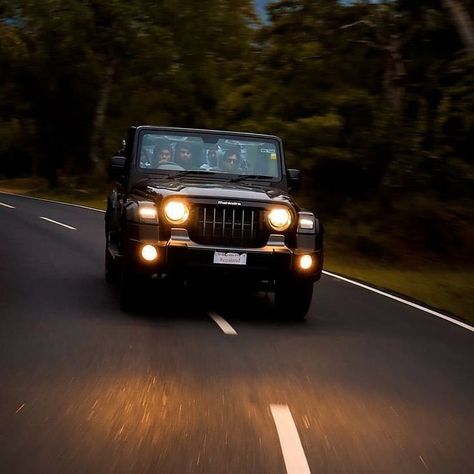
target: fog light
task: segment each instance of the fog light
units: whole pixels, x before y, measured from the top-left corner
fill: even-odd
[[[149,262],[151,262],[157,259],[158,255],[157,251],[155,247],[151,245],[144,245],[141,251],[141,255],[143,259]]]
[[[300,257],[299,261],[299,265],[301,269],[306,270],[310,268],[313,264],[313,259],[311,255],[304,255]]]

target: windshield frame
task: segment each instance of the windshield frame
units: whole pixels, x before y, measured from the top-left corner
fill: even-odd
[[[272,135],[220,130],[202,129],[196,129],[173,127],[139,126],[136,130],[134,150],[132,150],[131,165],[130,171],[139,174],[142,178],[159,179],[171,179],[176,175],[179,180],[178,175],[184,171],[189,171],[184,169],[174,169],[158,168],[148,169],[140,166],[140,152],[145,134],[151,133],[192,137],[201,138],[204,143],[210,143],[206,137],[217,137],[216,143],[221,138],[232,139],[234,136],[236,140],[261,142],[262,141],[269,142],[274,145],[277,152],[277,166],[276,170],[278,175],[268,179],[256,178],[247,178],[243,182],[255,184],[264,183],[282,185],[286,188],[286,170],[282,142],[279,137]],[[230,182],[233,179],[247,175],[247,173],[227,173],[224,171],[207,171],[203,169],[193,169],[198,173],[191,173],[185,178],[224,181]],[[248,173],[249,176],[255,173]]]

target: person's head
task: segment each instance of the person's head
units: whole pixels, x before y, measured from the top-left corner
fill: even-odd
[[[172,159],[172,152],[171,147],[164,147],[159,150],[159,156],[158,154],[159,160],[159,161],[164,163],[166,162],[170,162]]]
[[[216,167],[217,165],[217,150],[213,149],[209,149],[207,153],[207,161],[208,165],[212,167]]]
[[[221,161],[221,165],[220,166],[223,171],[230,172],[236,172],[239,167],[241,158],[238,150],[232,149],[226,151]]]
[[[188,166],[192,165],[192,151],[190,146],[186,144],[180,144],[178,148],[177,156],[176,159],[179,164],[185,167]]]
[[[153,151],[153,157],[156,163],[161,164],[169,162],[173,161],[172,160],[172,150],[171,146],[164,144],[158,144],[160,145],[156,145]]]

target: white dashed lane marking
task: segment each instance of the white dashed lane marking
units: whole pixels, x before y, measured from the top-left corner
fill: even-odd
[[[286,405],[271,404],[270,408],[276,427],[279,438],[286,469],[288,474],[310,474],[309,466],[292,416],[289,407]]]
[[[229,323],[216,313],[214,312],[208,312],[208,314],[215,322],[226,335],[237,335],[237,333]]]
[[[40,219],[50,222],[55,224],[66,228],[72,230],[77,230],[76,228],[60,222],[44,217],[40,216]]]
[[[5,203],[0,202],[0,206],[7,207],[5,208],[15,209],[15,207],[7,204]]]

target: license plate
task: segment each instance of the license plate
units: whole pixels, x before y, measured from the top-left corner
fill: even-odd
[[[247,261],[247,253],[241,253],[243,254],[228,252],[221,252],[215,251],[214,256],[213,263],[216,264],[244,265],[246,265]]]

